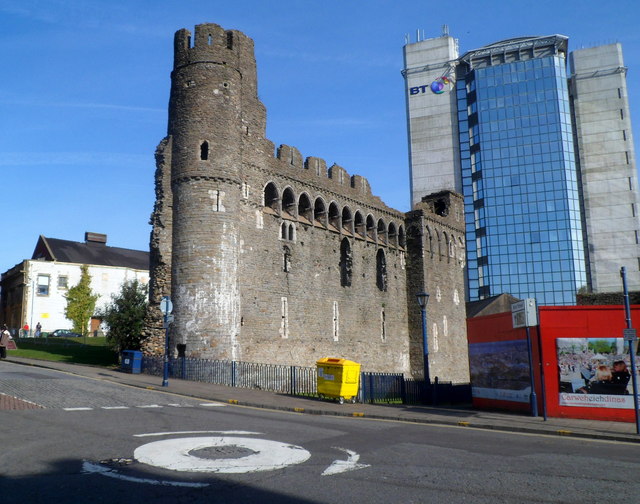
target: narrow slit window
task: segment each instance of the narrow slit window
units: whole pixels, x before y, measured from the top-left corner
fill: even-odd
[[[290,272],[291,268],[291,250],[287,246],[283,247],[283,271],[286,272]]]
[[[288,334],[289,336],[288,330],[289,326],[288,323],[288,301],[286,297],[281,297],[281,323],[280,334],[283,339],[288,339]]]
[[[203,141],[200,147],[200,159],[203,160],[208,160],[209,158],[209,144],[207,141]]]

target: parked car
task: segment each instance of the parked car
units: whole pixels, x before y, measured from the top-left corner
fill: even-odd
[[[82,335],[67,329],[57,329],[49,333],[49,337],[66,337],[64,338],[73,337],[82,337]]]

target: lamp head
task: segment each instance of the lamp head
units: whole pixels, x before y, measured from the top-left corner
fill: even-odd
[[[422,309],[424,309],[428,303],[429,295],[427,292],[419,292],[421,293],[416,294],[416,296],[418,303]]]

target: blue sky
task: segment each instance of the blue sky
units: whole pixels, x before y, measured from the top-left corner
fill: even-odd
[[[297,146],[304,157],[316,156],[369,179],[373,192],[389,205],[403,211],[409,210],[409,191],[404,89],[400,72],[406,34],[415,42],[417,29],[427,37],[439,36],[445,23],[453,37],[458,38],[461,53],[511,36],[561,34],[569,36],[570,50],[619,41],[623,45],[636,143],[640,137],[640,4],[637,0],[599,1],[460,0],[455,2],[388,0],[204,0],[0,0],[0,175],[1,198],[0,273],[31,256],[39,235],[83,242],[85,230],[107,234],[109,246],[148,250],[150,227],[148,223],[154,200],[154,149],[165,135],[174,31],[207,22],[242,31],[255,40],[260,98],[267,107],[267,137],[275,143]]]

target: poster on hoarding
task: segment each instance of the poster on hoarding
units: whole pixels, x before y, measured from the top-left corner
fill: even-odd
[[[469,355],[472,390],[473,398],[480,398],[528,403],[530,399],[530,379],[527,340],[514,340],[512,341],[499,341],[469,344]]]
[[[622,338],[557,338],[556,343],[559,379],[559,402],[561,406],[610,408],[617,409],[634,409],[629,349]],[[640,363],[636,355],[636,370]]]

